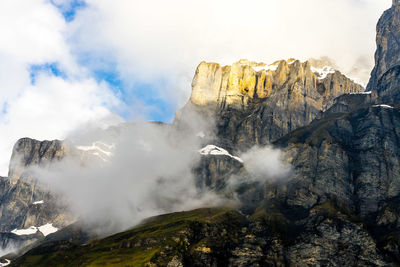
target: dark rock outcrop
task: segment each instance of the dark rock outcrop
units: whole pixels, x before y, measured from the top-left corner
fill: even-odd
[[[374,95],[379,98],[379,103],[386,104],[394,104],[400,102],[400,96],[399,89],[395,83],[396,83],[399,78],[397,70],[400,64],[400,5],[397,0],[393,0],[393,4],[391,8],[384,12],[377,25],[377,38],[376,36],[377,49],[375,55],[375,66],[371,74],[371,77],[366,90],[373,91]]]
[[[369,84],[367,88],[372,90],[376,87],[379,80],[387,71],[396,66],[400,65],[400,39],[399,41],[400,33],[400,7],[397,0],[393,2],[392,7],[384,12],[377,25],[377,34],[376,38],[377,48],[375,55],[375,66],[371,74],[371,79]]]
[[[348,113],[359,109],[368,107],[374,104],[375,102],[371,92],[367,92],[369,93],[355,94],[345,94],[336,98],[334,101],[334,103],[328,110],[321,114],[321,117],[328,116],[331,114],[336,113]]]

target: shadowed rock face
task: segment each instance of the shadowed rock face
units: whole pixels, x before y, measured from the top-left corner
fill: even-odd
[[[236,191],[237,196],[243,203],[242,211],[253,216],[265,212],[262,222],[256,228],[247,227],[247,235],[260,236],[260,239],[244,240],[233,249],[230,260],[241,266],[254,266],[244,262],[280,262],[281,266],[290,266],[290,264],[330,266],[362,265],[381,266],[391,266],[393,262],[400,262],[399,242],[400,210],[397,205],[400,198],[400,113],[398,109],[373,105],[371,94],[359,94],[355,95],[344,95],[338,98],[332,108],[309,125],[298,129],[273,143],[285,152],[285,160],[293,166],[293,175],[282,181],[270,181],[260,184],[242,184]],[[243,166],[227,157],[216,158],[209,156],[203,160],[196,171],[202,186],[224,191],[223,187],[233,175],[245,177],[249,175]],[[281,231],[279,237],[270,237],[267,229]],[[260,240],[275,240],[264,248]]]
[[[399,149],[400,123],[400,113],[396,109],[381,107],[369,107],[349,113],[338,113],[330,115],[290,134],[279,140],[277,144],[285,148],[287,152],[287,160],[295,167],[297,175],[292,181],[293,185],[287,188],[284,194],[287,202],[305,207],[309,207],[332,196],[351,210],[353,214],[364,218],[380,210],[385,204],[400,195],[400,153]]]
[[[22,138],[15,144],[11,158],[10,164],[9,177],[0,179],[0,222],[1,242],[0,244],[3,248],[13,246],[19,246],[44,237],[40,233],[30,236],[18,236],[9,232],[15,229],[26,229],[32,226],[41,226],[50,223],[57,227],[65,226],[68,222],[68,218],[65,208],[53,193],[51,194],[48,187],[37,181],[29,172],[29,167],[34,166],[45,166],[50,163],[62,159],[66,153],[66,148],[61,141],[44,141],[42,142],[27,138]]]
[[[400,103],[400,86],[399,88],[400,82],[400,66],[395,66],[386,72],[379,80],[377,86],[378,100],[377,98],[376,103],[382,104],[397,105]]]
[[[393,94],[397,94],[398,89],[394,87],[382,89],[381,86],[381,79],[386,80],[388,75],[392,76],[394,74],[387,74],[395,67],[400,65],[400,4],[398,0],[393,0],[393,5],[391,8],[384,12],[377,25],[377,38],[376,36],[377,49],[375,55],[375,66],[371,74],[371,78],[367,87],[367,90],[375,91],[375,94],[379,97],[384,97]],[[390,101],[386,103],[394,103],[393,101],[397,101],[400,100],[398,97],[391,101],[387,98],[383,99],[385,101]],[[386,78],[382,77],[386,75]]]
[[[8,176],[13,184],[15,184],[25,171],[26,167],[38,165],[39,166],[43,166],[55,160],[61,160],[65,156],[67,148],[63,144],[62,142],[57,140],[49,141],[43,141],[41,142],[33,139],[27,138],[21,138],[14,146],[13,151],[10,162],[10,167]]]

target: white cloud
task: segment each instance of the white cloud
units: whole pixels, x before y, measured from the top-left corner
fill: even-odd
[[[0,49],[0,104],[18,95],[23,88],[30,84],[29,74],[27,69],[30,64],[41,64],[51,60],[60,59],[64,57],[62,50],[65,50],[65,45],[62,40],[61,32],[65,27],[63,19],[56,11],[54,7],[51,5],[39,0],[25,1],[17,0],[15,1],[8,0],[0,2],[0,30],[1,34]]]
[[[118,101],[111,93],[105,84],[99,84],[92,78],[87,75],[87,71],[78,65],[70,52],[66,38],[67,24],[58,9],[47,0],[5,0],[0,2],[0,140],[0,175],[7,175],[8,164],[12,147],[16,140],[26,136],[39,139],[62,139],[74,128],[91,120],[103,120],[111,116],[110,108],[116,105]],[[35,85],[31,85],[30,66],[38,65],[55,62],[67,77],[57,77],[46,71],[37,73]],[[2,112],[3,108],[7,112]]]
[[[255,180],[261,181],[281,179],[289,177],[292,171],[292,166],[284,161],[283,154],[281,150],[267,146],[265,147],[254,147],[245,153],[240,156],[244,160],[246,169],[252,175]]]
[[[81,132],[68,139],[72,152],[74,144],[78,149],[93,156],[92,161],[90,157],[84,158],[83,163],[81,155],[72,153],[62,161],[57,162],[46,168],[33,168],[40,180],[49,185],[53,192],[58,192],[65,196],[75,217],[88,223],[105,227],[100,229],[102,234],[109,230],[117,232],[131,227],[145,218],[163,213],[186,210],[207,206],[222,204],[228,201],[205,189],[200,191],[196,186],[195,179],[192,173],[193,166],[197,166],[200,156],[197,152],[200,146],[201,139],[183,130],[177,130],[165,125],[148,123],[137,123],[124,125],[104,131],[95,130],[87,131],[82,137]],[[93,148],[93,143],[98,140],[103,140],[95,143],[111,153],[104,153],[99,161],[99,150],[91,151],[88,147]],[[188,120],[192,127],[207,123],[200,120]]]
[[[203,60],[220,62],[229,64],[241,58],[271,62],[277,59],[293,57],[303,59],[313,57],[328,56],[334,59],[342,70],[365,82],[368,78],[369,69],[372,68],[375,45],[375,26],[382,11],[390,6],[390,0],[381,1],[371,0],[287,0],[283,1],[263,0],[242,1],[238,0],[219,0],[189,1],[175,0],[165,1],[153,0],[149,1],[127,0],[110,1],[106,0],[87,0],[88,7],[79,13],[72,27],[72,34],[76,51],[107,55],[117,63],[117,68],[125,82],[131,84],[137,81],[153,82],[162,77],[168,81],[167,85],[160,89],[159,94],[177,105],[184,103],[190,93],[190,81],[198,63]],[[355,72],[352,65],[361,63],[364,71]],[[359,60],[366,57],[367,62]]]
[[[10,102],[8,112],[0,118],[0,151],[2,155],[0,159],[1,174],[6,175],[8,167],[8,163],[12,147],[16,140],[22,137],[26,137],[35,138],[41,140],[63,139],[75,128],[88,122],[94,122],[98,124],[104,122],[107,124],[121,122],[121,119],[111,113],[109,107],[118,104],[118,100],[111,94],[106,86],[97,84],[94,80],[88,79],[76,81],[68,81],[58,77],[43,74],[37,77],[36,85],[27,87],[15,100]],[[109,106],[105,106],[104,100]]]

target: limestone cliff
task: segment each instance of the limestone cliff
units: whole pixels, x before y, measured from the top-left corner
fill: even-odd
[[[50,192],[49,188],[32,176],[29,167],[38,166],[44,167],[52,162],[62,159],[67,152],[67,148],[62,142],[57,140],[51,141],[39,141],[28,138],[23,138],[18,140],[14,147],[10,162],[9,177],[3,178],[0,187],[0,249],[9,247],[18,246],[32,242],[43,237],[39,232],[33,235],[18,235],[10,232],[13,230],[27,229],[32,226],[39,227],[47,224],[51,224],[55,227],[61,227],[66,225],[69,220],[66,211],[65,203],[57,199],[56,195]]]
[[[381,79],[387,79],[387,76],[393,76],[390,72],[396,67],[400,65],[400,4],[398,0],[393,0],[393,4],[391,8],[384,12],[377,25],[377,34],[376,39],[377,49],[375,55],[375,66],[371,74],[371,77],[367,89],[373,91],[380,97],[388,97],[384,100],[390,102],[390,96],[395,93],[397,98],[398,90],[394,87],[381,88]]]
[[[185,120],[193,120],[192,111],[208,115],[210,121],[215,121],[219,141],[225,140],[239,150],[245,150],[255,145],[263,145],[275,140],[298,128],[309,124],[325,110],[329,109],[334,103],[334,99],[343,94],[364,92],[364,88],[330,67],[313,66],[309,61],[301,62],[297,60],[291,59],[287,61],[282,60],[269,65],[242,60],[231,65],[222,67],[218,64],[202,62],[197,69],[192,85],[192,95],[188,104],[176,114],[175,124],[185,124]]]
[[[250,108],[250,101],[257,99],[266,99],[288,87],[294,102],[304,97],[308,97],[315,101],[315,105],[320,109],[326,108],[326,105],[334,98],[344,93],[355,93],[365,91],[361,86],[344,77],[341,73],[327,66],[320,68],[313,67],[309,61],[301,62],[297,60],[291,59],[288,61],[282,60],[269,65],[262,63],[251,62],[247,60],[241,60],[229,66],[221,66],[216,63],[210,63],[202,62],[198,67],[192,83],[192,94],[190,100],[193,104],[202,106],[211,105],[216,105],[220,108],[226,108],[230,107],[244,110]]]

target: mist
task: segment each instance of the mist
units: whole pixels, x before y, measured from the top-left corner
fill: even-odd
[[[77,129],[65,142],[68,148],[67,157],[44,168],[34,167],[31,171],[41,182],[50,186],[51,191],[66,199],[75,219],[97,228],[98,232],[103,234],[121,231],[134,226],[144,219],[156,215],[204,207],[227,206],[238,207],[241,203],[235,195],[209,189],[196,187],[196,178],[193,171],[198,165],[202,157],[232,157],[221,153],[202,155],[198,151],[215,140],[215,123],[210,116],[203,117],[190,108],[184,110],[178,115],[180,123],[170,124],[151,122],[127,123],[101,130],[94,128]],[[232,190],[235,184],[243,182],[262,182],[283,178],[289,175],[291,167],[282,162],[282,152],[276,149],[256,147],[241,155],[244,166],[251,176],[244,178],[233,175],[227,185],[227,191]]]
[[[256,146],[241,155],[241,157],[244,161],[246,170],[250,173],[255,181],[262,181],[260,182],[281,180],[289,177],[293,170],[291,165],[284,161],[284,153],[279,149],[271,146],[267,146],[263,147]]]
[[[2,257],[8,254],[16,252],[19,248],[18,246],[14,246],[13,244],[9,244],[6,249],[0,249],[0,257]]]
[[[101,232],[111,232],[120,231],[133,226],[145,218],[163,213],[187,210],[202,207],[221,205],[227,202],[213,192],[205,190],[201,191],[195,186],[195,180],[192,174],[192,168],[200,159],[199,150],[201,139],[190,131],[175,131],[171,125],[158,123],[143,122],[139,123],[123,124],[104,131],[89,130],[80,135],[76,133],[66,140],[69,150],[68,156],[61,161],[44,168],[36,168],[32,170],[41,182],[50,185],[51,190],[66,197],[69,202],[70,208],[75,218],[89,224],[102,226]]]

